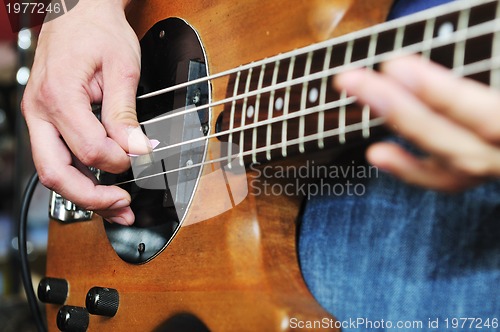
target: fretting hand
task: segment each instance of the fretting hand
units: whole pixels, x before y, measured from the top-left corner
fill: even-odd
[[[455,77],[449,70],[415,56],[411,56],[390,61],[382,65],[380,73],[367,70],[357,70],[337,76],[334,83],[337,89],[345,89],[351,95],[357,96],[360,102],[370,105],[376,113],[386,117],[387,125],[428,154],[428,157],[419,158],[409,153],[397,144],[384,142],[373,144],[367,151],[367,161],[391,173],[409,183],[445,191],[457,191],[474,185],[493,177],[500,177],[500,93],[484,85],[468,79]]]

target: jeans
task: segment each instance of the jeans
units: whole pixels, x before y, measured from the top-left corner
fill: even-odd
[[[363,318],[373,321],[390,320],[394,325],[398,322],[422,322],[422,326],[412,325],[417,330],[443,331],[476,330],[464,328],[452,328],[452,318],[482,318],[483,322],[500,318],[500,183],[490,183],[460,194],[448,195],[406,185],[389,175],[379,172],[377,177],[357,182],[365,188],[363,195],[323,196],[313,197],[306,205],[299,233],[299,257],[303,276],[311,292],[322,306],[342,321]],[[373,324],[368,326],[358,326],[351,330],[391,330],[380,325]],[[439,329],[431,329],[430,324],[438,319]],[[500,330],[483,326],[483,331]],[[413,330],[409,328],[396,330]]]

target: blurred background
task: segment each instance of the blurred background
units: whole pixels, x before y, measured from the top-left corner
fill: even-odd
[[[0,3],[0,332],[22,331],[36,331],[31,319],[31,315],[26,301],[18,267],[17,248],[17,221],[18,209],[24,188],[34,169],[31,158],[28,134],[19,107],[25,85],[29,76],[29,72],[37,40],[38,28],[24,29],[18,32],[13,31],[4,3]],[[28,249],[35,290],[40,277],[44,276],[48,227],[48,208],[49,192],[44,188],[38,187],[31,204],[28,225]],[[30,26],[30,17],[18,17],[20,26]]]

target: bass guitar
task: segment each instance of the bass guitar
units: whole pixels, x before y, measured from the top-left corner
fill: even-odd
[[[142,69],[137,106],[138,117],[146,134],[160,143],[149,156],[131,156],[132,169],[124,174],[114,175],[92,170],[101,183],[121,186],[131,193],[136,222],[130,227],[108,224],[90,211],[83,211],[54,192],[51,197],[47,273],[39,288],[39,297],[45,300],[49,330],[96,331],[266,331],[309,330],[307,325],[295,326],[290,322],[322,321],[331,330],[338,330],[335,319],[322,309],[309,292],[301,276],[296,249],[296,227],[302,201],[302,195],[262,194],[264,182],[257,176],[265,165],[284,167],[331,162],[337,152],[352,143],[365,143],[383,133],[383,119],[374,116],[368,106],[358,106],[354,98],[333,90],[331,80],[336,73],[359,67],[377,68],[377,64],[400,54],[418,53],[451,68],[458,75],[473,78],[494,86],[499,86],[500,36],[499,0],[463,0],[397,20],[384,23],[392,1],[336,0],[259,1],[189,0],[153,1],[133,1],[128,10],[128,19],[141,40]]]

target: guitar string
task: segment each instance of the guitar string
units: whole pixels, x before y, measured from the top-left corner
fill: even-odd
[[[224,136],[237,132],[253,129],[281,122],[285,119],[288,120],[317,113],[324,110],[330,110],[339,107],[353,105],[357,100],[356,98],[351,96],[344,99],[338,100],[323,104],[303,109],[294,112],[287,115],[283,115],[252,123],[234,129],[230,129],[216,133],[176,143],[160,148],[154,150],[153,152],[161,152],[170,149],[207,140]],[[474,63],[462,66],[456,72],[463,70],[465,76],[473,75],[479,73],[500,68],[500,56],[480,61]]]
[[[172,173],[221,162],[228,161],[228,158],[233,160],[240,156],[240,153],[230,155],[226,156],[201,162],[200,163],[188,165],[170,170],[141,177],[136,179],[116,183],[112,185],[122,185],[130,183],[149,179],[154,177],[166,175]],[[253,153],[261,153],[265,152],[269,149],[274,150],[281,148],[284,145],[289,146],[298,145],[302,140],[304,143],[315,141],[321,136],[318,133],[299,138],[288,140],[285,144],[282,142],[276,143],[270,146],[263,146],[254,150],[248,150],[242,153],[244,157]],[[366,126],[366,123],[359,122],[357,123],[351,124],[344,127],[343,133],[349,133],[358,131],[363,129],[363,126]],[[339,128],[334,128],[326,131],[323,133],[323,137],[329,138],[338,136],[340,131]],[[381,117],[370,120],[369,124],[370,128],[376,127],[381,125],[386,121]]]
[[[223,105],[270,92],[305,83],[307,81],[318,80],[324,77],[334,76],[339,73],[371,65],[374,63],[379,63],[405,55],[408,55],[441,47],[451,45],[490,34],[500,32],[500,18],[493,20],[465,29],[455,31],[446,38],[438,36],[434,37],[431,41],[423,41],[406,46],[398,50],[385,52],[372,57],[358,60],[350,63],[314,73],[266,87],[216,101],[204,105],[193,107],[163,115],[140,123],[142,125],[146,125],[162,121],[187,114],[214,107]]]
[[[138,96],[137,99],[145,99],[184,88],[201,83],[210,81],[237,73],[237,72],[259,67],[265,65],[273,64],[278,61],[320,50],[331,46],[335,46],[356,39],[382,33],[404,26],[426,21],[449,14],[456,13],[466,9],[475,8],[495,2],[499,2],[499,0],[487,0],[479,1],[471,6],[469,0],[458,0],[445,5],[428,9],[412,15],[399,18],[373,26],[369,28],[347,34],[328,40],[311,45],[250,63],[224,71],[194,80],[178,84],[174,86],[161,89]]]
[[[240,156],[240,153],[244,156],[265,152],[268,150],[275,150],[280,148],[284,145],[291,146],[299,144],[301,140],[305,143],[315,141],[321,137],[326,138],[331,138],[339,135],[341,129],[335,128],[323,132],[309,135],[302,138],[298,138],[290,140],[284,143],[282,142],[276,143],[269,146],[263,146],[255,149],[251,149],[244,152],[205,161],[195,164],[188,165],[170,170],[126,181],[113,184],[116,185],[122,185],[130,183],[149,179],[154,177],[166,175],[172,173],[212,164],[225,161],[232,160]],[[500,56],[494,58],[480,61],[473,64],[469,67],[465,66],[467,69],[461,72],[465,75],[472,75],[496,69],[500,69]],[[367,127],[366,122],[356,122],[358,123],[350,124],[343,128],[343,133],[349,133],[362,130]],[[370,120],[368,126],[370,128],[381,126],[385,121],[384,117],[379,117]],[[312,108],[308,111],[312,112]]]
[[[232,128],[213,134],[177,143],[154,150],[158,152],[183,145],[220,137],[250,129],[287,120],[314,113],[309,109],[292,112],[286,115],[279,116],[256,122],[253,122],[236,128]],[[478,72],[475,66],[483,66],[488,65],[488,61],[492,63],[491,67],[484,70],[492,69],[499,60],[497,57],[484,60],[478,62],[460,66],[452,69],[456,75],[468,76]],[[292,80],[294,82],[290,85],[299,85],[309,80],[313,80],[331,76],[343,71],[344,68],[338,67]],[[441,42],[436,38],[432,40],[438,40],[437,47],[433,43],[426,42],[426,47],[434,48],[453,44],[463,40],[460,36],[448,43]],[[332,105],[317,105],[320,106],[329,106],[325,108],[334,108],[338,106],[346,106],[354,102],[353,97],[348,97],[345,99],[338,100],[338,105],[330,103]],[[362,67],[362,64],[366,65],[367,60],[361,60],[352,63],[349,67],[357,68]],[[230,97],[215,103],[225,102],[224,103],[234,102],[234,98]],[[191,111],[197,109],[207,108],[212,106],[204,105],[196,108],[191,108],[185,111]],[[281,84],[276,84],[280,89],[288,84],[286,81]],[[391,54],[380,54],[378,60],[383,55],[386,57],[395,55]],[[413,49],[409,50],[405,48],[405,52],[412,53]],[[421,43],[413,45],[418,48]],[[477,37],[475,33],[472,38]],[[249,95],[249,92],[244,95]],[[500,18],[498,22],[500,25]],[[500,30],[500,26],[497,30]]]

